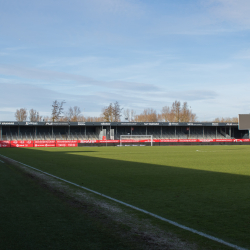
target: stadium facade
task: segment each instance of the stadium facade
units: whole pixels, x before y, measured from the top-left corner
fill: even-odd
[[[225,123],[205,122],[203,123],[195,122],[184,123],[174,122],[88,122],[23,122],[4,121],[0,123],[0,147],[17,147],[50,146],[98,146],[107,145],[112,146],[119,145],[121,135],[132,135],[134,136],[124,142],[128,145],[139,144],[142,142],[147,145],[147,140],[140,138],[140,135],[153,135],[154,145],[180,145],[211,144],[250,144],[249,130],[238,130],[238,123]]]

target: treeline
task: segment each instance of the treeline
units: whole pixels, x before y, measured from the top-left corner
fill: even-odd
[[[51,116],[41,116],[38,111],[32,109],[28,111],[25,108],[17,109],[15,113],[15,117],[17,121],[26,121],[28,117],[28,119],[33,122],[38,121],[70,121],[101,122],[101,121],[108,122],[120,122],[123,115],[125,121],[144,122],[192,122],[196,121],[197,117],[188,106],[187,101],[182,104],[178,101],[173,102],[172,106],[164,106],[161,113],[157,113],[155,109],[149,108],[145,108],[142,113],[136,115],[136,111],[133,109],[123,109],[117,101],[115,103],[111,103],[107,106],[103,108],[99,117],[85,117],[82,113],[80,107],[77,106],[71,107],[66,111],[64,111],[64,107],[65,101],[60,102],[56,100],[51,104]]]
[[[227,122],[234,123],[238,123],[238,117],[234,117],[230,118],[231,117],[224,117],[226,118],[220,117],[222,118],[217,118],[212,121],[215,122],[223,122],[221,123],[225,122],[223,123]]]
[[[68,121],[75,122],[79,121],[86,122],[120,122],[123,115],[125,121],[134,122],[193,122],[197,121],[197,117],[195,113],[193,113],[191,107],[189,107],[187,102],[182,103],[178,101],[173,102],[171,106],[164,106],[159,114],[155,109],[149,108],[145,108],[140,114],[136,114],[136,111],[133,109],[123,109],[118,102],[112,103],[102,109],[100,116],[96,117],[85,117],[82,113],[80,107],[77,106],[71,107],[66,111],[64,111],[64,107],[65,101],[60,102],[56,100],[51,104],[51,116],[41,116],[38,111],[32,109],[28,112],[26,108],[17,109],[15,113],[15,117],[17,121],[26,121],[28,117],[30,121],[51,121],[55,122],[62,121]],[[212,121],[214,122],[239,122],[237,117],[232,118],[217,118]]]
[[[171,106],[164,106],[161,111],[161,113],[157,113],[155,109],[149,108],[145,108],[142,113],[137,115],[135,111],[133,110],[128,110],[128,109],[124,111],[124,115],[129,121],[142,122],[193,122],[197,121],[197,117],[195,113],[192,112],[191,107],[188,106],[187,102],[184,102],[182,105],[180,101],[174,101]]]
[[[51,116],[41,116],[37,110],[32,109],[28,112],[26,108],[21,108],[16,110],[15,115],[16,120],[19,121],[26,121],[28,117],[28,120],[33,122],[46,121],[54,121],[52,122],[61,121],[85,121],[85,119],[81,112],[80,108],[76,106],[72,107],[70,107],[68,111],[64,112],[64,107],[62,106],[66,103],[65,101],[59,102],[56,99],[52,104]]]
[[[115,122],[121,121],[121,117],[124,117],[125,121],[136,122],[194,122],[197,120],[197,116],[192,111],[190,106],[189,108],[187,102],[182,103],[179,101],[174,101],[171,106],[163,106],[161,113],[157,113],[156,109],[149,108],[145,108],[142,113],[136,115],[136,111],[133,109],[125,109],[121,108],[118,102],[110,103],[109,106],[103,108],[100,118],[99,116],[96,121]],[[92,117],[88,117],[86,120],[90,119],[94,120]]]

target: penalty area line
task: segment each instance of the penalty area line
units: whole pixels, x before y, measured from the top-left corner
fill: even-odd
[[[143,213],[151,216],[165,222],[185,230],[201,236],[214,241],[222,244],[229,247],[239,250],[249,250],[236,245],[235,245],[218,238],[199,231],[183,225],[173,221],[160,216],[143,209],[137,207],[124,202],[106,195],[88,188],[69,181],[41,170],[30,166],[18,161],[12,159],[0,154],[0,156],[9,160],[15,162],[32,169],[62,181],[78,187],[100,196],[104,197],[115,202],[126,206]]]

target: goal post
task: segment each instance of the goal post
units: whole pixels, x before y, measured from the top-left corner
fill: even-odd
[[[129,145],[137,145],[142,143],[146,144],[144,143],[150,143],[150,146],[153,146],[153,135],[120,135],[120,146],[123,146],[127,144],[125,143],[129,143]]]

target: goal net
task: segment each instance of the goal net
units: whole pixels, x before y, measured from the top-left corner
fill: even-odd
[[[120,135],[120,146],[153,146],[153,136],[151,135]]]

